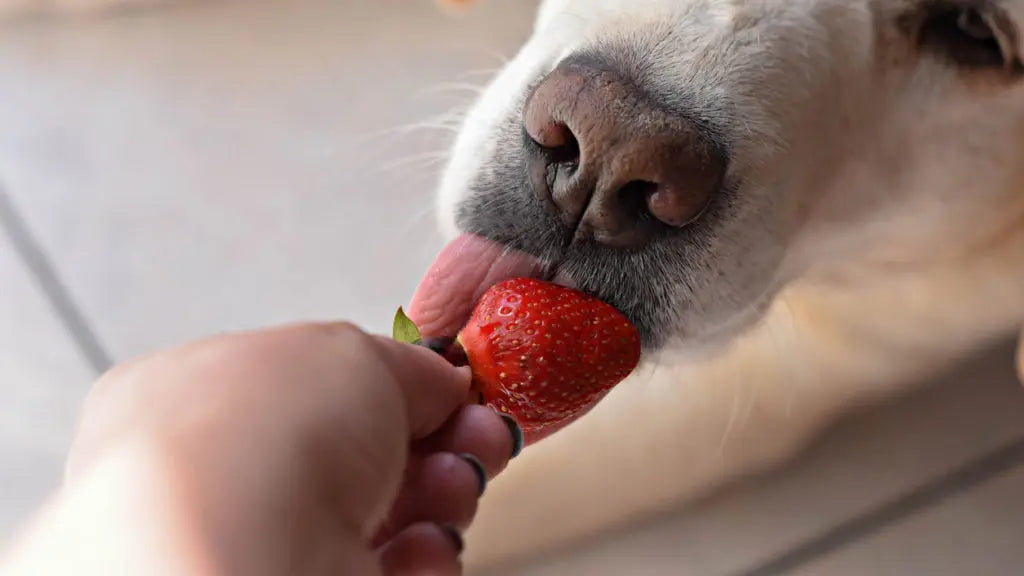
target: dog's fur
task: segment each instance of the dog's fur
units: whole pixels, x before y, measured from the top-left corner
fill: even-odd
[[[529,450],[493,486],[470,533],[469,557],[476,562],[520,557],[698,496],[729,478],[763,469],[796,453],[828,420],[853,405],[898,393],[977,347],[1020,327],[1024,314],[1024,82],[1020,67],[1019,27],[1024,25],[1024,0],[546,0],[532,38],[483,95],[464,124],[439,193],[445,230],[474,231],[557,261],[570,281],[622,307],[644,329],[653,352],[646,366],[581,421]],[[697,120],[727,151],[731,161],[722,199],[694,226],[633,253],[557,245],[545,228],[556,226],[536,205],[521,175],[521,108],[529,89],[564,57],[585,50],[602,55],[654,99]],[[993,29],[992,43],[972,38],[956,26],[960,9],[975,10]]]
[[[1024,90],[1019,39],[1024,20],[1024,0],[545,0],[532,38],[483,94],[464,123],[438,196],[446,232],[474,231],[557,262],[564,278],[622,307],[644,329],[649,355],[645,366],[581,421],[530,449],[489,490],[468,540],[470,565],[517,558],[701,495],[730,478],[764,469],[794,454],[837,414],[857,404],[897,394],[987,342],[1019,329],[1024,319]],[[697,224],[634,252],[558,244],[521,174],[521,108],[529,89],[562,59],[581,50],[602,55],[655,100],[696,120],[729,154],[727,182],[715,203]],[[994,35],[990,42],[967,36],[954,17],[960,9],[975,10]]]

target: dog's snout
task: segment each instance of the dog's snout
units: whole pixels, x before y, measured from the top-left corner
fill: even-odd
[[[641,246],[662,226],[681,227],[697,218],[721,182],[726,163],[723,155],[705,141],[691,121],[659,104],[609,66],[588,58],[569,58],[542,80],[527,100],[523,115],[524,129],[531,142],[528,166],[535,192],[568,225],[606,245],[625,248]]]

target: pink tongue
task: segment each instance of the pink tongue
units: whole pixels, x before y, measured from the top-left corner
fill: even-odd
[[[520,252],[512,251],[501,245],[474,235],[464,234],[455,239],[442,250],[423,278],[412,299],[408,312],[409,316],[417,325],[425,337],[454,337],[467,322],[477,301],[488,288],[504,280],[519,277],[536,277],[543,273],[543,265],[535,258]]]

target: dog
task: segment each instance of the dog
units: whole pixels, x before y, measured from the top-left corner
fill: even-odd
[[[578,423],[531,447],[489,488],[468,538],[467,565],[477,567],[522,559],[704,495],[728,480],[766,470],[794,456],[826,425],[853,406],[893,397],[991,342],[1020,330],[1024,319],[1024,76],[1020,35],[1024,20],[1024,0],[544,0],[531,37],[476,101],[458,135],[437,196],[442,228],[450,235],[472,232],[557,267],[556,279],[589,292],[625,311],[643,335],[647,361]]]
[[[463,122],[437,195],[441,226],[448,235],[474,234],[545,262],[557,281],[588,291],[624,311],[642,333],[646,359],[639,370],[577,423],[526,450],[489,488],[468,536],[467,566],[471,569],[520,560],[699,497],[730,480],[771,468],[795,456],[825,425],[855,406],[896,396],[986,344],[1020,331],[1024,318],[1024,82],[1021,41],[1024,0],[543,0],[532,37],[486,88]],[[7,2],[2,7],[106,4],[103,0]]]

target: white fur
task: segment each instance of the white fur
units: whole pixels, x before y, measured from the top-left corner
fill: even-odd
[[[823,0],[548,0],[541,8],[534,36],[487,89],[465,122],[439,193],[443,229],[454,234],[454,207],[467,193],[467,182],[485,166],[496,145],[495,128],[519,107],[524,86],[577,48],[617,40],[648,43],[658,82],[680,84],[726,103],[749,137],[735,142],[732,172],[744,179],[746,207],[768,224],[734,230],[722,242],[734,243],[750,261],[766,260],[773,265],[752,273],[723,262],[728,274],[707,284],[705,339],[730,343],[713,348],[688,339],[669,347],[577,424],[530,449],[492,485],[469,536],[469,565],[512,559],[567,542],[697,496],[738,475],[760,470],[793,455],[830,419],[853,406],[901,392],[983,344],[1020,327],[1024,313],[1024,84],[964,78],[962,71],[937,59],[917,59],[889,27],[895,15],[913,8],[915,1]],[[749,284],[773,297],[763,310],[752,305],[745,320],[734,304],[714,299]],[[764,41],[739,53],[724,46],[735,30],[753,28]],[[1019,25],[1024,23],[1024,0],[1003,3]],[[687,36],[666,49],[656,41],[674,30]]]

